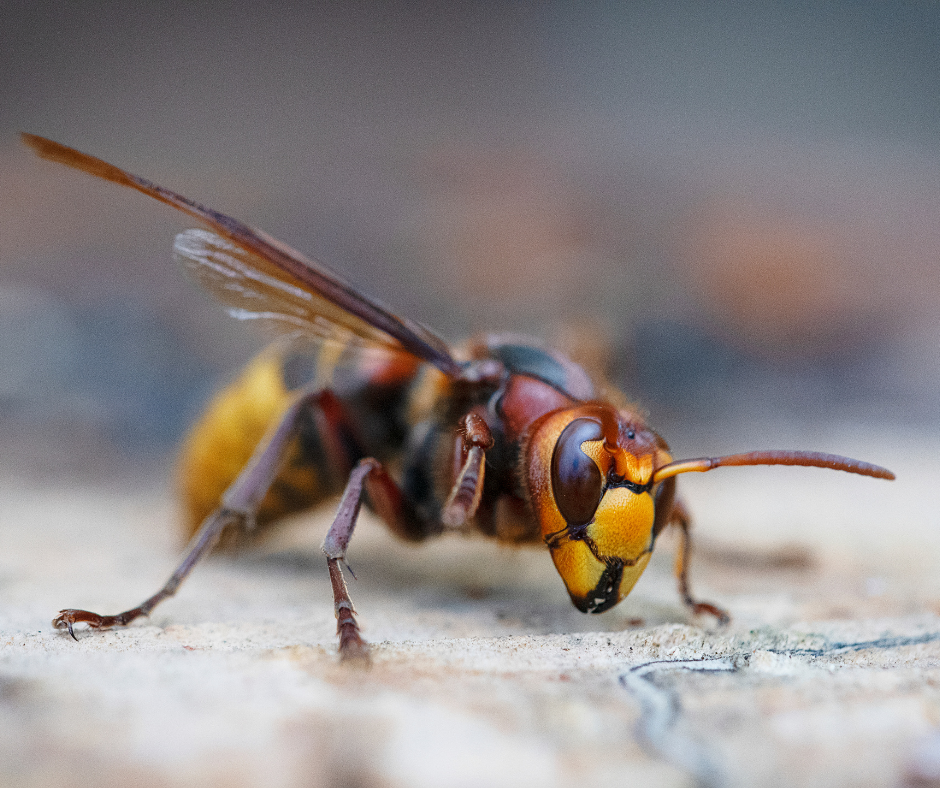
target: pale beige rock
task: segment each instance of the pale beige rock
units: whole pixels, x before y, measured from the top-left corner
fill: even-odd
[[[735,621],[726,629],[687,619],[671,576],[672,544],[665,541],[628,601],[603,616],[584,616],[573,609],[544,551],[502,549],[486,541],[451,538],[415,548],[396,543],[370,518],[363,521],[348,555],[359,579],[350,588],[375,655],[368,671],[337,664],[328,578],[317,548],[329,511],[282,531],[262,553],[210,560],[148,621],[108,633],[79,632],[78,644],[48,623],[58,608],[73,605],[112,613],[136,603],[162,584],[178,555],[168,498],[134,489],[6,487],[0,492],[0,777],[9,786],[523,786],[710,785],[833,786],[940,785],[940,527],[933,488],[940,472],[936,445],[909,435],[883,444],[846,440],[838,449],[884,462],[899,473],[895,485],[829,473],[786,470],[715,473],[684,482],[702,544],[692,571],[698,594],[728,607]]]

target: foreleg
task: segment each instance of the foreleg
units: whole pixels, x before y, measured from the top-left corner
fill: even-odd
[[[472,412],[464,416],[458,429],[455,451],[455,473],[451,491],[442,511],[441,518],[444,525],[450,528],[459,528],[474,516],[481,500],[485,475],[485,452],[494,445],[494,441],[489,427],[482,417]]]
[[[679,529],[681,542],[676,555],[675,572],[678,581],[679,591],[685,604],[695,614],[707,613],[715,616],[720,624],[726,624],[730,621],[730,617],[726,611],[710,603],[698,601],[691,594],[688,576],[689,566],[692,550],[691,522],[689,512],[680,500],[675,500],[672,507],[672,511],[669,522]]]

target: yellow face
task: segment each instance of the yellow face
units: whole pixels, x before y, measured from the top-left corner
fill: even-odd
[[[584,612],[603,612],[619,602],[629,593],[648,563],[653,546],[654,504],[658,485],[651,484],[655,469],[672,460],[654,434],[641,425],[633,425],[610,406],[589,405],[550,414],[537,428],[531,439],[526,459],[531,500],[540,522],[542,535],[575,606]]]

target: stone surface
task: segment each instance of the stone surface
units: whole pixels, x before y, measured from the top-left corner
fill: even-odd
[[[145,489],[5,483],[0,505],[0,781],[9,786],[248,786],[371,786],[754,785],[823,786],[940,785],[940,527],[931,489],[940,469],[931,437],[895,436],[882,444],[842,439],[839,449],[884,462],[899,473],[894,485],[832,473],[783,469],[720,472],[682,481],[701,538],[692,573],[698,595],[729,607],[734,622],[723,630],[708,619],[690,621],[678,600],[671,572],[673,543],[666,538],[628,601],[602,616],[583,616],[572,607],[544,551],[501,548],[484,540],[452,538],[413,548],[394,542],[372,518],[364,518],[348,555],[359,579],[349,585],[374,654],[368,670],[337,663],[328,577],[317,548],[330,512],[300,519],[276,534],[261,552],[209,559],[149,620],[109,632],[78,631],[77,643],[48,623],[58,608],[73,605],[112,613],[137,603],[163,583],[178,556],[169,497]]]

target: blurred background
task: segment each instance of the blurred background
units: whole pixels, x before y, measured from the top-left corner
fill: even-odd
[[[673,444],[723,451],[765,446],[764,436],[809,435],[842,423],[876,435],[936,431],[940,400],[940,5],[925,2],[757,3],[415,3],[33,3],[4,0],[0,39],[0,473],[52,477],[108,474],[165,460],[210,393],[261,346],[265,339],[229,318],[185,280],[171,258],[171,242],[186,220],[143,197],[35,159],[19,142],[18,131],[34,132],[89,152],[258,226],[340,271],[367,292],[455,341],[477,330],[519,330],[606,349],[617,379]]]

